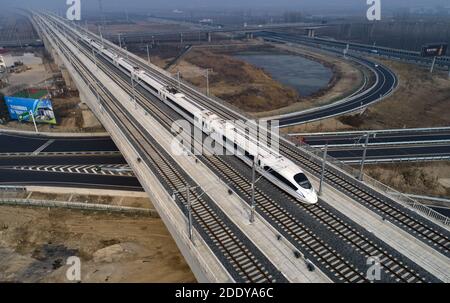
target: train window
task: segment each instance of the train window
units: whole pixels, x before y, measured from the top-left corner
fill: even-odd
[[[295,191],[299,190],[298,189],[298,188],[285,178],[277,172],[273,170],[269,171],[270,175],[271,174],[277,179],[281,182],[289,187]]]
[[[254,160],[254,156],[250,154],[246,151],[245,152],[245,156],[248,158],[253,161]]]
[[[311,183],[310,183],[305,174],[301,173],[298,174],[294,176],[294,180],[303,188],[307,189],[311,189],[312,187]]]

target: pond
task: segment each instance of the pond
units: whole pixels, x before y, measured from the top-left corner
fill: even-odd
[[[301,56],[277,53],[244,52],[236,54],[233,56],[265,70],[268,73],[276,80],[288,86],[295,88],[301,96],[309,96],[327,87],[333,75],[332,70],[318,62],[310,60]]]

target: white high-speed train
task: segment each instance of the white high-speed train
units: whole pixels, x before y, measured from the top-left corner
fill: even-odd
[[[103,47],[101,44],[85,36],[84,41],[93,47],[109,61],[124,72],[130,75],[133,80],[137,81],[149,91],[157,96],[178,113],[184,117],[197,125],[202,125],[202,130],[217,142],[221,143],[226,149],[239,157],[246,163],[251,166],[256,164],[260,173],[268,180],[301,202],[309,204],[315,204],[319,200],[315,190],[306,176],[300,167],[288,159],[276,153],[267,146],[262,144],[246,134],[244,130],[230,122],[222,119],[215,114],[199,105],[193,100],[183,94],[179,93],[175,88],[166,86],[138,67],[134,66],[132,62],[119,56],[111,50]]]

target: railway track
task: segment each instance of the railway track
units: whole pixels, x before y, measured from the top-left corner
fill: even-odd
[[[257,188],[256,196],[257,206],[262,215],[269,218],[288,239],[298,247],[302,247],[333,276],[335,281],[344,282],[367,282],[365,273],[353,266],[303,224],[261,190]],[[366,257],[378,257],[386,273],[391,277],[392,281],[413,283],[426,281],[427,280],[403,262],[387,252],[347,223],[322,206],[307,207],[293,199],[288,195],[282,193],[282,198],[290,201],[312,216],[318,222],[325,225],[334,234],[345,241]],[[227,184],[232,184],[233,189],[250,204],[251,183],[222,159],[216,156],[210,157],[204,157],[199,158],[225,180]],[[138,103],[149,112],[163,125],[170,131],[171,124],[176,118],[170,117],[159,107],[149,101],[138,89],[136,93]],[[108,67],[102,66],[103,71],[109,74],[120,87],[131,94],[130,84],[120,77],[111,72]],[[85,55],[90,57],[90,52],[86,50]]]
[[[326,183],[340,190],[345,194],[401,228],[445,255],[450,257],[450,238],[448,232],[431,221],[425,222],[425,218],[417,214],[388,197],[381,194],[371,189],[350,176],[347,176],[331,166],[327,165],[327,170],[325,176]],[[314,176],[320,177],[321,171],[321,160],[294,146],[284,138],[280,138],[280,151],[282,155],[287,157],[292,160]],[[236,120],[245,118],[230,111],[220,104],[213,104],[200,93],[193,90],[190,86],[182,84],[186,89],[182,92],[197,102],[225,119]],[[163,78],[164,81],[176,87],[178,86],[178,82],[174,79],[153,70],[146,64],[129,56],[129,60],[131,60],[142,69],[158,78]],[[119,52],[126,57],[125,51],[116,49]]]
[[[267,216],[280,227],[284,234],[299,246],[305,247],[312,256],[321,263],[322,267],[330,271],[334,276],[334,281],[353,282],[367,282],[363,273],[352,265],[320,239],[310,230],[259,189],[258,188],[256,196],[259,210],[263,216]],[[309,208],[297,202],[285,195],[285,199],[290,199],[292,203],[295,203],[319,222],[327,226],[330,231],[366,256],[377,256],[383,265],[383,268],[395,282],[423,282],[427,280],[401,261],[397,259],[375,243],[357,231],[350,225],[322,206]],[[221,174],[233,184],[234,190],[238,192],[249,201],[250,184],[249,180],[238,174],[226,163],[216,157],[211,157],[208,164],[218,170],[218,174]],[[137,89],[140,105],[152,112],[162,112],[155,106],[148,108],[152,103],[140,92]],[[116,82],[125,90],[130,93],[130,83],[124,84],[124,80],[114,76]],[[156,118],[170,129],[168,115]],[[91,54],[87,51],[86,55]],[[206,157],[201,160],[205,161]]]
[[[367,186],[359,183],[359,181],[344,175],[328,165],[325,177],[326,183],[340,190],[351,198],[372,210],[384,218],[394,223],[406,231],[447,256],[450,256],[450,238],[447,232],[440,228],[432,222],[424,223],[424,219],[405,207],[385,196],[372,190]],[[321,161],[293,146],[282,138],[280,138],[280,151],[282,155],[287,157],[292,160],[305,170],[317,177],[321,176]],[[207,108],[213,111],[223,118],[233,120],[243,119],[230,111],[227,111],[220,106],[215,106],[208,101],[204,101],[204,97],[199,93],[190,91],[186,94]],[[161,77],[145,65],[138,61],[130,59],[155,77]],[[174,85],[177,85],[176,80],[163,76],[164,80]]]
[[[244,236],[239,236],[235,229],[231,228],[232,223],[220,216],[217,210],[206,200],[193,181],[187,179],[185,174],[181,173],[181,169],[164,154],[161,147],[153,140],[144,135],[137,127],[138,123],[104,86],[99,84],[91,74],[77,58],[77,62],[71,61],[86,83],[96,83],[94,87],[90,88],[93,93],[98,95],[104,108],[118,125],[126,126],[121,128],[130,141],[139,147],[139,151],[146,151],[146,155],[141,152],[142,159],[148,164],[166,187],[169,192],[174,192],[186,187],[189,188],[189,194],[191,198],[192,212],[194,223],[207,237],[205,241],[213,244],[233,270],[236,281],[245,282],[281,282],[286,281],[281,277],[277,277],[267,269],[260,257],[254,254],[255,247],[250,247],[240,239]],[[186,195],[178,194],[176,200],[183,212],[187,215],[187,192]],[[60,48],[70,51],[67,47],[59,44]]]
[[[387,251],[379,246],[366,236],[361,233],[349,224],[321,205],[307,206],[297,201],[285,193],[280,192],[282,198],[299,207],[301,211],[308,214],[342,240],[353,247],[355,251],[361,254],[366,258],[373,257],[377,257],[380,262],[383,266],[384,272],[391,277],[393,281],[411,283],[426,282],[426,279],[402,261],[396,258]],[[313,233],[301,228],[302,224],[296,219],[285,209],[277,203],[260,189],[256,187],[255,197],[257,207],[259,208],[263,216],[271,219],[293,240],[297,241],[300,246],[306,247],[307,251],[311,252],[315,258],[325,266],[330,265],[331,271],[340,281],[355,282],[365,282],[365,274],[357,271],[354,267],[349,265],[346,261],[342,260],[341,256],[322,243]],[[219,172],[228,181],[234,180],[234,189],[247,198],[246,201],[250,204],[251,183],[250,179],[239,173],[222,159],[218,157],[208,157],[207,159],[212,162],[216,162],[215,167],[221,167]]]

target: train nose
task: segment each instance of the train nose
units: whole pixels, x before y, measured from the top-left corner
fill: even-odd
[[[308,191],[305,195],[305,199],[306,199],[308,203],[312,204],[316,204],[318,201],[318,196],[315,190],[313,189],[310,190],[312,191]]]

